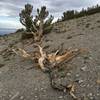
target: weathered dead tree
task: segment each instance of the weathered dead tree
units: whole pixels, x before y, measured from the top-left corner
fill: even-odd
[[[32,55],[28,53],[26,53],[28,52],[23,49],[19,48],[18,47],[18,51],[17,51],[14,49],[11,50],[16,53],[18,55],[23,56],[21,57],[26,58],[34,60],[36,57],[38,61],[38,63],[39,65],[42,70],[45,71],[45,69],[47,69],[45,65],[45,63],[48,63],[45,61],[48,61],[53,69],[55,67],[57,66],[65,61],[67,62],[79,54],[87,50],[80,48],[82,49],[73,49],[67,50],[64,54],[60,55],[58,55],[59,50],[57,50],[57,51],[53,53],[47,54],[40,45],[36,44],[33,44],[39,48],[39,53],[40,54],[36,55],[34,53],[34,58],[33,55]],[[18,53],[19,50],[20,53]]]
[[[18,51],[17,51],[14,49],[12,49],[13,52],[22,57],[26,59],[30,59],[34,61],[34,59],[37,59],[37,62],[43,72],[49,71],[48,70],[48,69],[46,65],[47,63],[51,63],[50,64],[51,69],[57,67],[58,66],[64,62],[65,61],[67,62],[79,54],[87,50],[82,48],[80,49],[71,49],[65,50],[67,51],[63,54],[61,55],[57,54],[59,53],[59,50],[55,51],[57,52],[51,53],[49,54],[45,52],[41,46],[37,44],[34,44],[34,46],[37,46],[39,50],[38,54],[39,53],[40,54],[36,55],[34,53],[34,56],[28,53],[24,49],[18,48]],[[54,78],[56,78],[56,77],[51,75],[51,70],[49,72],[50,77],[48,78],[50,78],[51,86],[55,89],[57,89],[64,92],[69,92],[70,95],[76,100],[77,100],[77,97],[74,95],[75,87],[74,83],[64,85],[64,86],[60,84],[58,85],[56,85],[55,81],[54,83]]]

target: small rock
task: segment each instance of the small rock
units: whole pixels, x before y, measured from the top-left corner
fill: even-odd
[[[59,96],[58,99],[63,99],[63,96]]]
[[[93,58],[91,57],[88,58],[91,60],[93,60]]]
[[[89,83],[88,85],[87,83],[87,87],[90,87]]]
[[[71,74],[72,73],[67,73],[67,76],[70,76]]]
[[[45,88],[43,91],[44,92],[46,92]]]
[[[100,94],[98,93],[97,94],[98,97]]]
[[[84,82],[84,80],[79,80],[78,83],[80,84]]]
[[[24,99],[24,96],[21,96],[20,98],[21,100]]]
[[[40,100],[37,98],[33,99],[36,100]]]
[[[95,100],[95,98],[94,98],[92,93],[89,93],[88,96],[90,100]]]
[[[76,73],[76,77],[79,77],[81,75],[77,74]]]
[[[12,97],[11,93],[9,96],[10,97]]]
[[[43,80],[42,84],[44,85],[45,83]]]
[[[93,96],[93,94],[91,93],[89,93],[89,96]]]
[[[41,91],[45,89],[43,88],[40,89]]]
[[[86,87],[86,85],[81,85],[81,87]]]
[[[47,97],[47,95],[45,94],[41,95],[44,97]]]
[[[33,90],[37,91],[39,89],[36,88]]]
[[[100,68],[100,66],[97,66],[97,68]]]
[[[85,66],[80,69],[83,71],[87,71],[87,66]]]
[[[82,99],[83,100],[89,100],[89,98],[84,96]]]
[[[36,99],[38,96],[35,96]]]
[[[90,100],[95,100],[95,98],[94,97],[90,97],[89,96]]]

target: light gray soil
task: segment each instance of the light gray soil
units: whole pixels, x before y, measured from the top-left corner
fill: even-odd
[[[72,20],[64,22],[61,22],[56,25],[55,26],[52,32],[45,36],[44,40],[42,44],[45,48],[45,51],[49,53],[58,49],[61,44],[63,43],[63,51],[68,48],[70,47],[75,48],[87,48],[88,52],[81,54],[76,57],[71,61],[67,63],[66,62],[61,66],[59,66],[64,68],[60,69],[59,74],[64,75],[57,80],[62,80],[71,83],[75,81],[75,95],[80,98],[85,98],[82,100],[100,100],[100,84],[95,83],[97,82],[95,81],[100,80],[100,13],[97,14]],[[70,93],[63,93],[62,91],[58,91],[53,89],[50,84],[50,79],[48,74],[47,73],[43,73],[40,69],[35,67],[35,65],[32,61],[28,60],[24,60],[19,56],[16,55],[12,52],[10,50],[12,46],[21,47],[23,47],[23,44],[19,41],[20,35],[18,34],[12,34],[8,36],[0,37],[0,100],[73,100],[73,98],[68,94]],[[32,44],[28,44],[28,41],[24,41],[24,48],[29,52],[33,50],[34,50],[34,48]],[[27,69],[31,67],[33,67],[32,69],[28,70]]]

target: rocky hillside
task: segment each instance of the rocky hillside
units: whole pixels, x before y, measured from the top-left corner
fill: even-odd
[[[63,84],[63,82],[75,82],[75,95],[82,100],[100,100],[100,81],[98,84],[96,80],[100,80],[100,13],[98,13],[93,15],[67,21],[63,22],[56,23],[51,33],[45,35],[43,43],[42,44],[44,48],[45,46],[45,51],[49,53],[54,51],[57,50],[63,43],[63,48],[62,52],[66,49],[70,47],[75,48],[85,48],[89,51],[87,53],[81,54],[76,57],[71,61],[60,66],[60,68],[57,73],[60,77],[58,77],[55,81],[58,85],[60,81],[60,83]],[[49,77],[47,73],[43,73],[40,69],[35,67],[35,65],[32,61],[28,60],[25,60],[21,57],[14,54],[11,50],[12,47],[19,47],[23,48],[29,52],[34,51],[35,49],[32,43],[29,43],[33,40],[31,39],[22,41],[21,38],[21,33],[14,33],[16,34],[5,35],[7,36],[0,37],[0,100],[73,100],[73,98],[68,94],[70,93],[65,93],[55,90],[50,86],[50,82]],[[33,67],[32,69],[28,70],[26,70],[30,68]]]

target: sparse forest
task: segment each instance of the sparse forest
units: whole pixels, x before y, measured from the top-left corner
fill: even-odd
[[[71,10],[66,11],[64,12],[62,17],[61,20],[57,20],[59,21],[63,21],[72,19],[81,17],[91,15],[97,13],[99,13],[100,11],[100,6],[98,5],[90,7],[89,7],[86,9],[83,8],[81,11]]]

